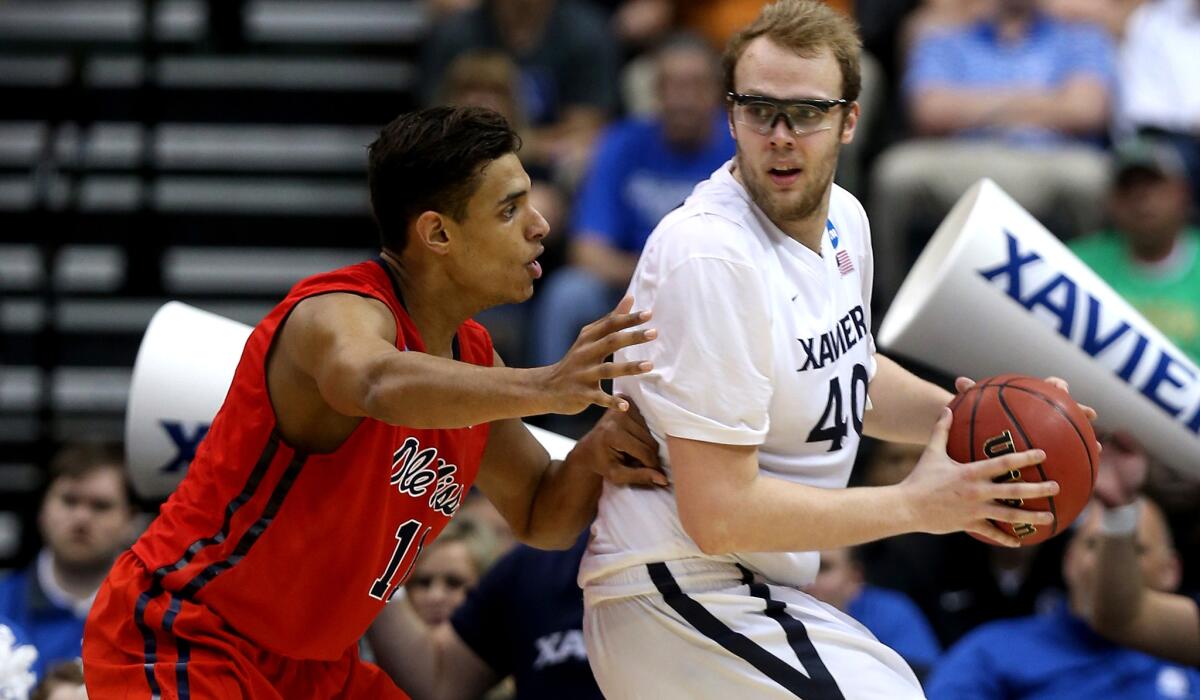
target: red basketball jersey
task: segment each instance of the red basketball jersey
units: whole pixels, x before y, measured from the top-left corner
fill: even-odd
[[[385,302],[396,318],[398,349],[421,352],[426,349],[381,260],[358,264],[302,280],[250,335],[223,405],[182,482],[133,549],[163,589],[175,593],[180,605],[199,602],[217,613],[241,635],[271,651],[295,658],[335,660],[359,638],[411,570],[423,546],[434,539],[455,513],[476,476],[489,431],[487,423],[460,429],[412,429],[365,418],[337,451],[327,454],[305,454],[280,437],[266,384],[266,358],[277,331],[297,303],[310,296],[345,291]],[[485,367],[493,364],[493,346],[486,329],[471,320],[457,328],[456,349],[459,360]]]

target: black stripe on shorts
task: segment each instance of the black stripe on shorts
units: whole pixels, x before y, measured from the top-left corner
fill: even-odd
[[[822,663],[801,622],[786,614],[784,603],[767,598],[767,614],[782,625],[798,658],[812,676],[807,676],[760,646],[748,637],[732,629],[695,600],[683,593],[665,563],[657,562],[646,564],[651,579],[667,604],[697,630],[726,650],[744,660],[794,695],[805,700],[844,700],[844,696]],[[752,594],[762,598],[754,588],[763,584],[750,584]]]

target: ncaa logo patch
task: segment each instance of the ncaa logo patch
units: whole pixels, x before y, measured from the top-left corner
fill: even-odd
[[[826,228],[829,233],[829,235],[832,247],[836,250],[839,244],[840,238],[831,220],[827,220]]]

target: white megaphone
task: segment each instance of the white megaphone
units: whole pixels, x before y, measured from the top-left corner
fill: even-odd
[[[1074,398],[1097,409],[1100,429],[1122,429],[1133,433],[1149,453],[1173,468],[1200,477],[1200,368],[992,181],[985,179],[972,186],[954,206],[914,265],[882,323],[878,338],[880,346],[950,373],[979,378],[1009,372],[1065,378]]]
[[[126,453],[132,485],[140,497],[160,500],[170,494],[186,472],[195,451],[224,400],[251,328],[239,322],[177,302],[168,302],[155,313],[144,335],[134,366],[126,418]],[[532,426],[528,427],[554,459],[563,459],[575,444],[575,440]]]

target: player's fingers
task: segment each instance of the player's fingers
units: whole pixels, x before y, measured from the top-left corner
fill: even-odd
[[[605,379],[642,374],[653,370],[653,364],[648,361],[633,361],[620,363],[608,362],[601,364],[598,370],[598,378]]]
[[[979,522],[966,530],[969,532],[975,534],[997,545],[1009,547],[1020,547],[1020,540],[1016,537],[1005,532],[989,521],[984,520]]]
[[[1098,418],[1098,414],[1096,410],[1090,406],[1082,404],[1078,404],[1085,416],[1088,420],[1094,422]]]
[[[984,516],[992,521],[1027,524],[1043,527],[1050,527],[1054,522],[1054,515],[1046,511],[1030,511],[1015,507],[998,504],[994,504],[984,508]]]
[[[632,303],[632,297],[626,297],[618,307],[612,312],[584,327],[578,337],[585,342],[595,341],[605,336],[648,321],[652,315],[650,310],[632,311],[625,305],[625,301]]]
[[[955,384],[956,392],[960,394],[964,393],[973,387],[976,383],[975,381],[967,377],[956,377]]]
[[[951,411],[948,407],[944,407],[934,427],[929,444],[929,448],[943,454],[945,453],[948,437],[953,415]]]
[[[604,470],[603,476],[606,480],[619,485],[652,486],[667,486],[669,483],[665,475],[656,470],[643,467],[631,467],[619,464],[614,464]]]
[[[1065,392],[1069,393],[1069,385],[1066,380],[1056,376],[1046,377],[1045,381],[1055,387]]]
[[[971,465],[977,476],[989,479],[1003,475],[1007,472],[1013,472],[1018,471],[1022,468],[1043,462],[1046,458],[1045,451],[1038,449],[1033,449],[975,462]]]
[[[630,432],[641,441],[650,446],[657,446],[636,403],[629,401],[630,405],[629,411],[624,415],[627,418]],[[622,394],[617,395],[624,399],[629,400],[629,396]]]
[[[648,342],[657,338],[657,329],[650,328],[623,332],[616,332],[608,334],[594,344],[600,357],[605,357],[614,353],[623,348]]]
[[[1005,482],[989,485],[982,491],[981,495],[989,499],[1004,500],[1026,500],[1050,497],[1059,494],[1060,486],[1057,481],[1048,480],[1035,482]]]
[[[612,396],[599,390],[590,393],[588,397],[590,403],[606,408],[608,408],[623,412],[629,409],[629,401],[616,396]]]

